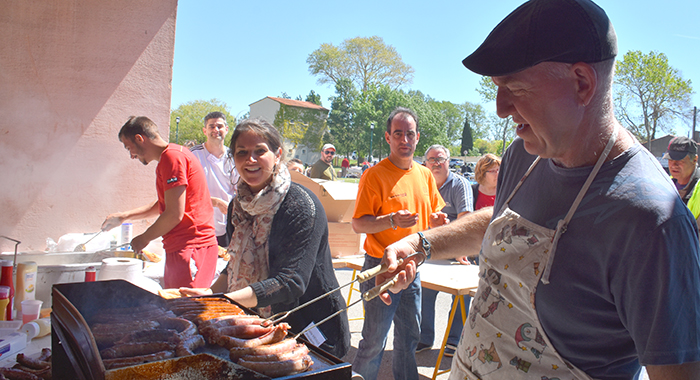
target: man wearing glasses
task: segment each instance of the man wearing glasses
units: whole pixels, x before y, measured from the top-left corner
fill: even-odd
[[[336,180],[337,176],[335,170],[332,165],[332,161],[336,151],[335,147],[329,143],[324,145],[322,149],[321,158],[317,162],[312,165],[309,176],[311,178],[318,178],[328,180]]]
[[[453,173],[449,170],[450,151],[442,145],[431,145],[425,153],[425,165],[432,173],[445,204],[441,211],[447,215],[450,222],[473,211],[473,198],[471,186],[465,178],[460,175]],[[438,292],[432,289],[422,288],[422,312],[420,340],[416,348],[416,353],[431,349],[433,345],[435,334],[434,324],[435,320],[435,304]],[[444,355],[448,357],[452,357],[458,345],[463,325],[462,316],[455,312],[455,314],[448,337]],[[471,265],[465,256],[459,259],[462,264]],[[466,296],[464,301],[469,302],[471,298]],[[468,310],[469,303],[464,307]]]

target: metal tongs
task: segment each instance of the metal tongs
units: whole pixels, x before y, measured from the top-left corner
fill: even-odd
[[[367,281],[388,270],[387,263],[382,264],[359,273],[354,280],[344,285],[332,290],[293,309],[288,311],[275,314],[267,318],[261,322],[261,326],[268,326],[277,323],[286,318],[292,313],[312,304],[321,299],[335,292],[352,285],[356,282],[362,283]],[[363,293],[360,299],[339,310],[317,323],[313,324],[294,336],[296,338],[312,328],[318,326],[327,321],[356,304],[362,301],[370,301],[396,284],[398,280],[398,273],[396,275],[379,285]],[[406,261],[417,256],[421,256],[421,261],[416,265],[419,266],[425,261],[425,255],[420,252],[415,252],[410,255],[398,261],[398,266],[400,266]]]

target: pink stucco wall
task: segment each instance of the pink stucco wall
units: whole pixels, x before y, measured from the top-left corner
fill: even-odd
[[[21,240],[20,251],[45,250],[47,237],[56,240],[68,232],[97,232],[106,215],[142,205],[155,199],[154,172],[156,162],[146,166],[130,158],[117,137],[119,129],[130,115],[147,115],[156,122],[166,140],[168,135],[177,0],[146,1],[132,0],[93,1],[89,0],[45,1],[8,0],[4,2],[0,14],[0,184],[0,234]],[[0,238],[0,251],[12,251],[15,244]],[[142,230],[147,224],[142,222],[135,225],[135,232]]]

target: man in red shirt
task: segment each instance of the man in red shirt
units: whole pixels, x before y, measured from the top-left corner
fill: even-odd
[[[145,165],[152,161],[157,161],[156,174],[157,200],[144,206],[129,211],[108,215],[102,226],[102,230],[107,230],[115,227],[126,221],[157,217],[156,221],[140,235],[133,238],[131,242],[132,249],[138,253],[152,240],[162,236],[166,257],[164,277],[164,288],[193,287],[209,287],[213,281],[218,257],[218,246],[213,225],[213,209],[203,169],[197,158],[185,147],[169,143],[162,139],[155,123],[145,116],[130,118],[122,127],[119,133],[119,139],[129,152],[132,159],[137,159]],[[190,267],[191,259],[195,264],[197,273],[193,274]]]

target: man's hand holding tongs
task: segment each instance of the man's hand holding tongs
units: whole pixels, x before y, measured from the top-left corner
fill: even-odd
[[[398,265],[400,259],[404,259],[416,252],[423,252],[420,242],[421,240],[417,234],[412,234],[390,245],[385,249],[382,263],[388,264],[388,270],[378,275],[375,279],[377,285],[381,284],[397,275],[397,282],[388,290],[393,293],[397,293],[407,288],[410,283],[415,279],[418,265],[424,261],[425,256],[420,254],[404,261],[400,268]],[[391,297],[386,291],[379,296],[385,304],[391,305]]]

